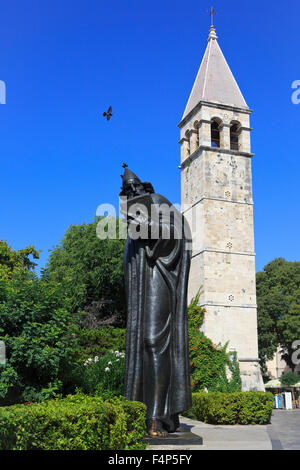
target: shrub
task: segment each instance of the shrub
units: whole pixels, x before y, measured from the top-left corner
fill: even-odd
[[[245,392],[223,393],[218,392],[202,393],[193,393],[193,404],[192,409],[185,415],[210,424],[266,424],[270,422],[273,406],[273,394],[270,392]]]
[[[189,353],[190,361],[191,384],[193,392],[199,392],[205,389],[212,392],[220,391],[221,392],[236,392],[241,391],[241,381],[238,360],[237,362],[236,353],[232,353],[232,357],[229,357],[229,353],[226,351],[227,347],[227,343],[223,346],[215,344],[199,330],[203,323],[205,314],[205,309],[198,305],[200,290],[197,295],[192,301],[188,308]]]
[[[126,330],[124,329],[109,326],[105,328],[99,327],[92,329],[78,327],[73,331],[76,336],[76,340],[77,344],[74,346],[73,353],[75,360],[80,363],[84,363],[89,358],[102,355],[110,350],[125,350],[125,340]]]
[[[82,394],[78,394],[61,399],[49,400],[39,404],[23,405],[17,405],[0,408],[0,450],[114,450],[145,449],[142,440],[146,430],[145,423],[146,406],[141,403],[127,401],[123,398],[115,398],[111,400],[105,401],[100,397],[90,397]]]
[[[99,394],[107,397],[121,395],[123,394],[124,373],[125,357],[125,353],[117,351],[110,351],[100,357],[96,356],[93,358],[89,358],[83,363],[80,387],[84,393],[93,395],[95,394]]]
[[[51,388],[52,394],[60,393],[64,379],[64,374],[72,368],[72,359],[71,355],[75,342],[70,314],[64,309],[60,308],[59,290],[55,284],[38,279],[34,273],[24,270],[18,272],[11,278],[0,284],[0,340],[4,341],[6,346],[7,360],[6,365],[0,367],[0,403],[4,405],[12,404],[30,399],[39,400],[49,396]]]
[[[291,371],[281,375],[280,380],[281,384],[289,387],[295,384],[299,381],[299,376],[293,372]]]

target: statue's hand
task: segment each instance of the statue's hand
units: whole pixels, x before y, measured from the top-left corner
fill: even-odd
[[[148,225],[150,224],[150,220],[148,216],[148,213],[146,213],[141,210],[137,211],[139,212],[131,213],[129,210],[128,215],[129,222],[135,225]]]

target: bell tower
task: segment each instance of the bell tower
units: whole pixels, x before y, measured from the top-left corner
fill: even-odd
[[[258,358],[256,290],[251,163],[252,155],[250,145],[250,110],[235,80],[218,44],[216,32],[212,24],[209,34],[207,47],[180,124],[181,164],[181,198],[182,210],[189,222],[193,233],[193,250],[189,286],[189,301],[201,289],[200,303],[206,310],[203,332],[212,340],[223,345],[228,341],[228,349],[236,352],[239,361],[243,390],[264,390]]]

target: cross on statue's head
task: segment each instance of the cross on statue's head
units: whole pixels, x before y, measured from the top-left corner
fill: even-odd
[[[217,13],[213,7],[212,6],[210,10],[207,10],[207,12],[211,17],[211,26],[213,26],[213,15],[216,15]]]

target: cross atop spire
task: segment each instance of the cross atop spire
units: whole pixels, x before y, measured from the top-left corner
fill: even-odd
[[[214,8],[212,6],[210,10],[207,10],[207,12],[211,17],[211,23],[208,40],[215,40],[219,37],[217,37],[215,29],[213,23],[213,15],[214,15],[218,14]]]
[[[218,14],[212,6],[210,10],[207,10],[207,12],[211,17],[211,26],[213,26],[213,15],[214,15]]]

